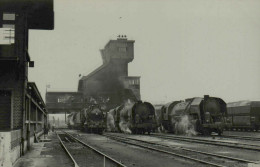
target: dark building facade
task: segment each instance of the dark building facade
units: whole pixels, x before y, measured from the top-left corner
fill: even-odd
[[[109,103],[110,107],[114,107],[122,103],[122,100],[130,99],[135,100],[140,100],[140,77],[136,76],[128,76],[128,65],[134,58],[134,40],[129,40],[125,37],[120,37],[116,40],[111,40],[105,45],[104,49],[100,50],[103,62],[101,66],[88,75],[82,77],[79,81],[78,87],[78,91],[83,93],[85,103],[89,102],[93,99],[100,103]]]
[[[46,106],[49,114],[64,113],[68,113],[79,111],[83,108],[83,98],[82,93],[78,92],[46,92]]]
[[[41,0],[37,1],[29,0],[23,0],[19,1],[15,0],[0,0],[0,31],[4,36],[0,45],[0,141],[0,158],[0,165],[5,166],[12,166],[12,163],[28,149],[30,148],[31,139],[35,133],[42,131],[44,124],[47,120],[45,105],[35,84],[36,83],[28,82],[28,66],[33,67],[34,63],[30,58],[28,51],[28,39],[29,29],[42,29],[51,30],[54,26],[53,21],[54,23],[53,0]]]

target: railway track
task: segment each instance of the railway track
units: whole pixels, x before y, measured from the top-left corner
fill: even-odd
[[[217,136],[215,137],[228,138],[238,139],[247,140],[256,141],[260,141],[260,138],[259,137],[245,136],[230,135],[220,135],[222,136]]]
[[[194,150],[181,147],[165,145],[163,144],[159,144],[154,142],[135,139],[127,137],[121,135],[109,134],[103,134],[103,136],[105,136],[114,140],[128,144],[136,146],[155,151],[175,156],[190,160],[207,165],[211,166],[220,167],[224,167],[229,163],[228,167],[229,166],[238,166],[237,162],[238,163],[242,163],[246,165],[249,163],[257,164],[259,162],[247,160],[239,158],[221,155],[219,154],[210,153],[201,151]],[[208,159],[208,161],[204,160],[201,159]],[[231,161],[235,164],[231,164],[230,162]],[[197,158],[199,154],[200,158]]]
[[[102,152],[78,139],[70,134],[66,132],[60,132],[56,133],[60,142],[62,146],[73,162],[75,167],[96,166],[107,166],[126,167],[125,165]]]
[[[180,141],[193,142],[197,143],[213,145],[220,146],[235,148],[250,150],[256,151],[260,151],[260,145],[254,144],[250,144],[235,142],[223,141],[208,139],[204,139],[195,137],[191,137],[181,136],[174,135],[158,134],[154,133],[149,136],[152,136],[157,137],[165,139],[175,140]]]

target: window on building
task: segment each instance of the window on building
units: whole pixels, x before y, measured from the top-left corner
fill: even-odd
[[[58,103],[64,103],[65,101],[66,100],[62,97],[59,97],[58,99]]]
[[[15,29],[14,31],[15,25],[13,24],[3,24],[3,28],[0,28],[0,45],[3,44],[13,44],[15,41]]]
[[[3,24],[3,28],[6,28],[15,29],[15,25],[13,24]]]
[[[128,83],[131,85],[139,85],[139,79],[130,79],[132,80],[128,80]]]
[[[132,85],[132,80],[127,81],[129,82],[129,85]]]
[[[139,84],[139,80],[137,79],[135,79],[135,85],[138,85]]]
[[[118,48],[119,52],[126,52],[127,50],[127,48],[125,47],[120,47]]]
[[[14,38],[16,37],[14,37],[15,31],[15,13],[3,13],[3,23],[0,27],[2,27],[0,31],[0,45],[3,44],[11,44],[15,42]],[[8,23],[6,22],[4,21],[8,21]]]
[[[15,19],[15,13],[3,13],[3,20],[14,21]]]

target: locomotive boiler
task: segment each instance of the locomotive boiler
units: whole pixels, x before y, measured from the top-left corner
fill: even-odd
[[[147,132],[148,134],[153,131],[154,131],[157,126],[155,116],[155,110],[151,103],[139,101],[138,101],[134,103],[126,103],[114,109],[112,109],[108,112],[107,119],[107,130],[110,131],[117,131],[125,133],[142,134],[146,133]]]
[[[227,113],[226,104],[221,98],[211,97],[205,94],[204,98],[197,97],[188,99],[184,101],[175,101],[162,106],[160,114],[161,120],[161,126],[168,131],[174,133],[183,133],[192,132],[192,131],[201,133],[207,135],[211,134],[211,132],[215,132],[221,135],[225,126],[226,122],[226,115]]]

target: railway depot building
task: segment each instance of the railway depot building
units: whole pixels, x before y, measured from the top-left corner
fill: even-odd
[[[69,114],[73,112],[79,112],[82,108],[86,107],[89,103],[93,103],[106,104],[108,108],[107,109],[111,108],[116,107],[122,103],[124,99],[141,100],[140,91],[140,76],[128,76],[128,63],[132,62],[134,58],[134,40],[129,40],[124,36],[120,36],[115,40],[111,40],[105,45],[104,49],[100,50],[103,62],[103,64],[95,70],[86,76],[82,76],[79,81],[78,86],[78,92],[60,92],[50,91],[46,92],[46,106],[49,114],[54,114],[65,113],[65,120],[66,118],[66,114]]]
[[[94,99],[98,101],[98,103],[109,103],[110,107],[115,107],[122,103],[122,99],[127,99],[140,100],[140,76],[128,76],[128,63],[132,62],[134,58],[134,40],[127,40],[126,36],[120,36],[115,40],[111,40],[105,45],[104,49],[100,50],[103,62],[103,64],[95,70],[88,75],[82,77],[79,81],[78,87],[78,91],[83,93],[84,99],[86,103]]]
[[[69,114],[75,112],[80,112],[84,106],[83,103],[83,98],[82,93],[78,92],[59,92],[49,91],[47,92],[46,93],[46,100],[45,98],[46,103],[46,107],[48,111],[48,114],[65,114],[64,119],[65,117],[65,121],[63,125],[61,124],[64,128],[64,126],[67,127],[66,123],[67,121],[67,114]],[[59,123],[54,120],[51,121],[51,115],[49,121],[49,122],[51,126],[57,127],[61,127]]]
[[[44,125],[47,123],[47,113],[45,104],[39,92],[35,83],[28,81],[28,67],[33,67],[34,63],[31,59],[28,50],[28,42],[29,29],[52,30],[54,27],[54,23],[53,0],[40,0],[36,1],[30,0],[0,0],[0,32],[3,38],[0,44],[0,166],[10,166],[22,155],[28,150],[30,149],[30,144],[34,142],[34,137],[42,133]]]

